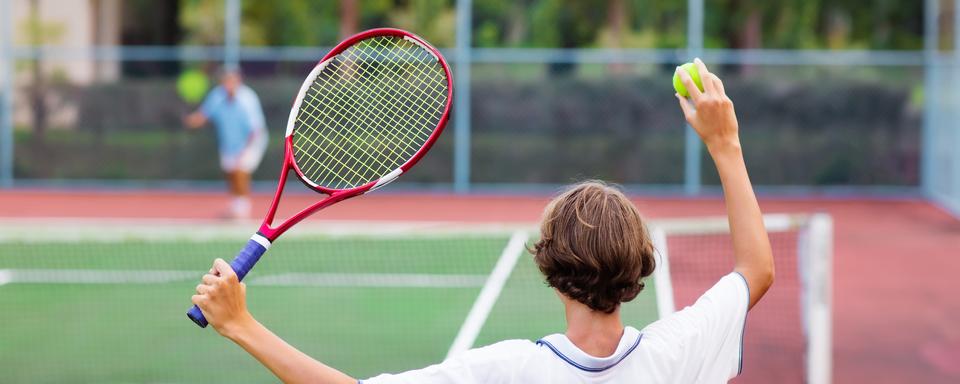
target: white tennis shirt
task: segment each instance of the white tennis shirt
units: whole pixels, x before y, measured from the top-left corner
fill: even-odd
[[[553,334],[534,342],[526,340],[509,340],[463,352],[433,366],[397,374],[384,374],[359,382],[363,384],[504,383],[723,383],[739,374],[741,369],[742,339],[749,301],[749,290],[743,275],[732,273],[722,278],[691,306],[653,323],[639,331],[632,327],[626,327],[616,351],[608,357],[594,357],[580,350],[564,334]]]

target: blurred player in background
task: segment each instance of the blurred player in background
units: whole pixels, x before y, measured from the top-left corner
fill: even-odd
[[[243,83],[241,75],[237,70],[224,70],[220,79],[220,85],[209,92],[199,109],[185,118],[185,124],[192,129],[199,129],[209,121],[216,127],[221,167],[224,172],[233,199],[225,216],[234,219],[248,218],[251,210],[250,189],[250,181],[251,175],[259,165],[267,146],[268,141],[264,115],[259,98],[254,91]]]

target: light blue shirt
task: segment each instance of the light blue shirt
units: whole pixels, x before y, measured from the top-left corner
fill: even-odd
[[[266,134],[265,120],[262,108],[258,97],[254,91],[245,85],[240,85],[237,90],[234,98],[230,98],[227,91],[220,85],[209,92],[200,108],[200,112],[210,120],[216,128],[219,144],[219,149],[222,155],[234,155],[242,151],[249,144],[252,134]]]

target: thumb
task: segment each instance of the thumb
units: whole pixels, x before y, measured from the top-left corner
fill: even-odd
[[[216,270],[218,275],[222,277],[226,277],[235,276],[235,272],[229,264],[221,258],[217,258],[214,262],[213,267]]]

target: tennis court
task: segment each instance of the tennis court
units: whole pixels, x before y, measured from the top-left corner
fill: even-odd
[[[230,255],[238,245],[227,233],[203,235],[146,227],[130,233],[111,233],[107,238],[85,235],[72,241],[57,238],[5,241],[0,246],[0,281],[6,282],[0,299],[3,345],[0,349],[0,369],[11,382],[190,382],[213,381],[256,382],[270,381],[272,376],[241,351],[227,346],[214,332],[193,327],[182,314],[198,277],[212,255]],[[271,258],[247,280],[250,287],[249,307],[263,315],[260,320],[307,352],[360,377],[424,366],[443,359],[481,288],[512,237],[508,234],[464,234],[404,235],[293,235],[276,245]],[[560,330],[562,309],[548,288],[535,279],[531,259],[524,258],[501,294],[527,306],[495,306],[479,340],[493,341],[508,337],[533,338]],[[643,324],[655,319],[656,311],[651,294],[630,305],[626,311],[632,323]],[[226,364],[236,367],[226,374],[208,369]],[[516,254],[523,248],[505,249]]]
[[[194,382],[230,377],[241,382],[270,381],[272,376],[247,355],[209,330],[197,329],[182,315],[195,282],[215,255],[232,255],[249,234],[250,226],[210,220],[217,212],[205,208],[215,196],[207,194],[120,192],[75,192],[69,205],[61,193],[26,191],[0,193],[0,267],[3,284],[0,288],[1,322],[0,367],[9,382]],[[251,278],[250,306],[259,319],[306,351],[359,376],[420,366],[441,359],[447,354],[478,295],[516,229],[531,229],[545,201],[542,197],[457,196],[385,194],[335,208],[278,243]],[[764,199],[762,205],[770,212],[827,212],[834,218],[833,309],[833,376],[839,382],[950,382],[952,320],[960,308],[953,305],[927,306],[925,300],[948,303],[960,228],[951,216],[925,203],[893,200],[801,199]],[[743,377],[738,382],[802,381],[797,313],[796,286],[790,283],[790,257],[780,258],[796,234],[772,234],[778,258],[778,282],[750,317]],[[476,346],[506,338],[535,338],[562,330],[562,309],[528,258],[521,255],[477,336]],[[699,235],[692,241],[674,238],[667,249],[717,263],[672,263],[677,307],[710,280],[701,276],[727,271],[724,236]],[[720,200],[647,198],[635,200],[643,212],[656,220],[666,217],[715,217],[724,211]],[[630,324],[641,325],[656,317],[657,283],[651,282],[637,300],[627,306]],[[132,220],[126,207],[141,206],[149,201],[151,207]],[[764,310],[793,320],[764,323]],[[903,362],[879,370],[872,362],[888,358]],[[903,264],[897,260],[920,254],[927,262]],[[461,217],[459,228],[470,228],[470,234],[454,233],[453,216]],[[226,364],[236,371],[210,372],[210,365]],[[409,232],[425,233],[426,238],[402,239]],[[876,337],[892,328],[900,329],[889,337]],[[895,285],[884,281],[887,276],[897,276]],[[266,204],[267,196],[260,195],[259,208]],[[401,274],[424,277],[396,279]]]
[[[237,249],[237,242],[224,239],[192,240],[172,234],[169,239],[136,239],[67,243],[13,243],[0,246],[0,257],[9,281],[2,299],[4,339],[13,339],[2,348],[2,371],[15,374],[12,382],[187,382],[216,381],[257,382],[270,381],[270,375],[240,350],[228,350],[215,333],[193,327],[182,314],[198,277],[211,255],[229,255]],[[358,375],[372,375],[382,369],[408,369],[442,359],[466,313],[508,238],[493,236],[365,239],[361,238],[293,237],[277,245],[274,255],[250,280],[250,309],[267,314],[261,321],[295,341],[309,354],[329,357],[330,362]],[[236,368],[226,374],[209,371],[209,367],[228,363]],[[60,369],[49,370],[49,361],[56,361]]]
[[[450,352],[510,339],[534,339],[564,330],[563,307],[546,285],[524,247],[536,233],[529,224],[398,222],[394,221],[334,222],[305,224],[277,243],[261,267],[249,277],[249,305],[260,321],[310,354],[360,377],[412,369],[441,361]],[[79,221],[67,219],[38,219],[15,225],[0,225],[0,276],[4,326],[0,362],[13,382],[189,382],[229,380],[240,382],[270,381],[271,375],[250,358],[210,331],[193,328],[181,313],[198,277],[213,257],[231,254],[248,229],[243,225],[201,221]],[[640,328],[677,307],[686,306],[730,269],[725,219],[713,217],[653,222],[660,253],[658,274],[647,282],[644,293],[622,308],[625,322]],[[775,215],[768,217],[782,275],[780,286],[752,316],[745,364],[768,367],[759,372],[781,372],[780,380],[792,381],[806,376],[810,333],[803,325],[805,317],[798,265],[809,265],[800,258],[806,216]],[[207,368],[227,364],[237,367],[225,375]],[[53,361],[60,369],[47,369]],[[814,285],[827,284],[821,277]]]

